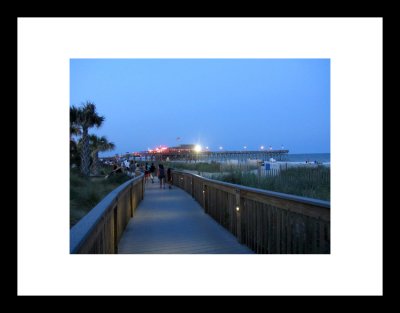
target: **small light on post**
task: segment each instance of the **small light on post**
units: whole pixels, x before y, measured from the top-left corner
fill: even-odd
[[[236,210],[238,213],[240,209],[239,206],[236,206]]]
[[[263,145],[259,148],[262,150],[264,150],[264,146]]]

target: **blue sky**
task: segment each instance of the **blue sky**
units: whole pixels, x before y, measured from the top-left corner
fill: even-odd
[[[116,144],[116,149],[102,156],[144,150],[160,145],[174,146],[183,143],[196,143],[217,151],[220,145],[225,150],[242,150],[244,145],[249,150],[259,150],[261,145],[278,149],[283,145],[291,153],[330,153],[330,59],[70,59],[70,105],[79,105],[88,100],[94,102],[100,115],[104,115],[106,119],[103,126],[90,132],[99,135],[103,135]]]

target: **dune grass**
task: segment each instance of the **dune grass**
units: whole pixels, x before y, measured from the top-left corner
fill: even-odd
[[[281,170],[279,174],[275,176],[259,176],[253,173],[247,173],[240,171],[233,171],[223,175],[215,175],[211,178],[231,183],[267,190],[317,199],[330,201],[330,167],[319,166],[314,168],[299,167],[289,168],[286,170]]]
[[[70,172],[70,228],[75,224],[95,206],[110,192],[126,181],[132,178],[124,174],[119,174],[111,176],[107,179],[101,178],[90,178],[82,177],[77,169],[72,169]]]
[[[190,170],[202,172],[219,172],[220,170],[220,164],[218,163],[214,163],[198,162],[194,163],[174,162],[165,162],[165,166],[167,167],[171,167],[178,170]]]
[[[202,172],[213,173],[217,173],[242,169],[251,170],[258,168],[256,165],[251,165],[227,164],[216,162],[207,163],[207,162],[186,163],[182,162],[163,162],[166,167],[171,167],[178,170],[187,170],[196,171],[200,173]]]

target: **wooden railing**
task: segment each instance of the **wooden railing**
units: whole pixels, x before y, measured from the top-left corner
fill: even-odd
[[[188,172],[174,170],[172,174],[173,184],[183,189],[194,197],[209,215],[238,238],[239,242],[246,245],[257,253],[282,254],[325,254],[330,253],[330,202],[263,190],[242,186],[209,179]]]
[[[89,254],[112,254],[118,252],[118,242],[126,226],[144,195],[144,189],[143,174],[126,182],[112,191],[75,225],[70,229],[70,253]]]

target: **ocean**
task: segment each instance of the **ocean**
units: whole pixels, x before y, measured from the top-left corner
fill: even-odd
[[[290,154],[290,153],[284,156],[282,161],[295,162],[305,162],[307,161],[311,162],[315,161],[323,163],[330,163],[330,153],[319,153],[299,154]]]

